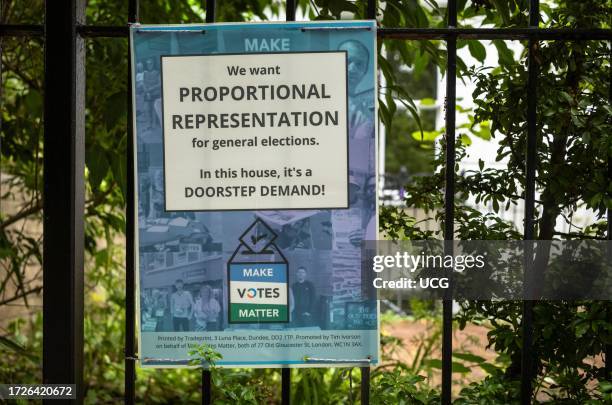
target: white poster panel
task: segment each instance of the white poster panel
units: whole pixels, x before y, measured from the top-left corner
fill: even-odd
[[[347,55],[345,51],[323,52],[237,54],[185,56],[165,56],[161,58],[165,184],[165,211],[188,211],[276,209],[348,208]]]

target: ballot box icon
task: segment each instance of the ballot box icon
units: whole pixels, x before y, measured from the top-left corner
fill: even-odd
[[[288,261],[274,242],[277,237],[276,233],[261,219],[256,219],[239,238],[238,245],[228,262],[228,289],[229,293],[228,318],[229,323],[284,323],[289,322],[289,294]]]

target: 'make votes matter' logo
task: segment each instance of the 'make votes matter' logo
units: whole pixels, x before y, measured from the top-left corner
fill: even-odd
[[[258,218],[240,238],[240,244],[234,252],[228,263],[229,301],[229,323],[281,323],[289,321],[288,300],[288,263],[277,246],[273,243],[277,236],[268,225]]]

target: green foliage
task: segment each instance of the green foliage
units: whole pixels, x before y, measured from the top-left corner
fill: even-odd
[[[603,169],[612,156],[612,133],[608,95],[609,67],[606,42],[591,41],[571,42],[543,42],[535,52],[539,71],[538,88],[538,191],[536,234],[539,239],[597,237],[602,238],[604,221],[581,228],[572,223],[572,215],[579,208],[590,209],[601,219],[611,206],[612,187]],[[470,152],[465,136],[495,137],[500,145],[495,159],[504,166],[486,167],[481,161],[477,170],[456,171],[455,237],[459,239],[494,240],[519,239],[523,236],[514,225],[499,217],[514,205],[522,205],[524,197],[527,93],[526,52],[517,63],[503,41],[493,41],[499,53],[500,67],[469,69],[463,73],[477,84],[473,96],[476,106],[470,125],[458,127],[456,161],[461,162]],[[603,391],[593,388],[604,378],[602,365],[591,360],[601,354],[605,344],[611,342],[610,304],[605,302],[541,302],[534,307],[534,332],[537,384],[536,394],[550,402],[569,401],[584,403],[601,397]],[[521,303],[463,302],[458,319],[461,327],[475,321],[488,323],[493,327],[489,333],[489,346],[509,359],[509,367],[462,391],[463,403],[512,403],[519,400],[515,382],[519,379],[522,336]],[[444,216],[442,212],[445,168],[443,159],[446,139],[440,141],[440,154],[434,158],[432,175],[412,179],[406,187],[406,205],[423,209],[443,228]],[[565,28],[608,27],[612,3],[596,1],[572,2],[558,1],[555,7],[543,7],[545,24]],[[481,1],[479,10],[463,11],[465,15],[485,12],[485,22],[501,26],[525,26],[526,2]],[[404,213],[382,210],[382,229],[393,238],[424,237],[421,225]],[[557,217],[571,224],[573,231],[567,235],[556,230]],[[470,206],[469,201],[491,206],[493,212],[483,212]],[[478,61],[484,57],[472,43],[470,52]],[[425,143],[439,135],[431,132],[420,136]],[[473,127],[477,133],[466,134]]]
[[[483,381],[472,383],[461,390],[459,398],[454,403],[464,405],[485,405],[494,404],[498,405],[515,404],[520,404],[518,400],[520,392],[520,387],[518,381],[512,381],[508,382],[501,373],[496,373],[486,377]]]
[[[389,372],[379,371],[375,371],[372,376],[373,389],[371,393],[371,403],[376,404],[440,404],[440,398],[439,393],[433,389],[421,388],[425,380],[425,377],[404,372],[398,367]]]
[[[216,362],[222,359],[222,355],[213,349],[210,345],[204,343],[189,351],[188,354],[191,358],[190,365],[194,366],[198,366],[209,369],[212,371],[216,370]]]

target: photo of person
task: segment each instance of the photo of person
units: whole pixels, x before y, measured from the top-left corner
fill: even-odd
[[[190,320],[193,314],[193,310],[194,304],[192,294],[188,291],[184,290],[184,284],[182,279],[177,279],[175,284],[176,291],[171,296],[171,313],[173,325],[173,331],[190,331]]]
[[[361,240],[371,240],[375,239],[377,235],[376,222],[376,218],[374,214],[375,207],[376,185],[376,175],[371,175],[366,177],[364,186],[356,191],[355,202],[359,202],[361,204],[362,212],[362,222],[360,226],[349,233],[349,240],[352,245],[356,247],[361,246]]]
[[[286,250],[301,249],[308,249],[311,247],[310,218],[306,218],[293,223],[284,225],[283,225],[277,240],[278,247]]]
[[[145,68],[142,78],[142,86],[144,94],[144,99],[146,106],[146,112],[148,120],[148,129],[156,128],[160,126],[161,121],[156,110],[156,104],[161,101],[161,80],[159,71],[155,67],[155,63],[152,57],[146,60]]]
[[[363,79],[365,77],[369,67],[370,58],[368,50],[361,42],[352,39],[342,42],[337,49],[347,52],[347,66],[349,101],[349,133],[351,138],[361,139],[374,137],[374,124],[372,117],[374,109],[374,105],[372,101],[372,95],[373,89],[359,89]]]
[[[164,182],[163,171],[160,169],[154,171],[153,176],[153,181],[150,188],[150,197],[149,201],[150,205],[149,212],[149,218],[160,218],[166,215],[164,208]]]
[[[167,294],[157,289],[153,289],[153,309],[152,314],[156,321],[155,331],[164,331],[164,320],[166,315],[167,303]]]
[[[202,285],[200,289],[199,296],[196,300],[194,305],[195,331],[211,331],[219,329],[219,315],[221,311],[221,308],[218,301],[214,298],[213,289],[207,285]]]
[[[358,86],[368,70],[369,56],[367,48],[359,41],[351,39],[343,42],[338,47],[339,50],[346,51],[348,55],[347,69],[349,88],[349,95],[356,95]]]
[[[307,270],[304,266],[300,266],[296,272],[296,277],[297,281],[292,284],[291,288],[293,296],[293,310],[292,319],[296,326],[300,327],[311,326],[315,324],[315,316],[316,294],[315,288],[312,282],[307,279]]]

